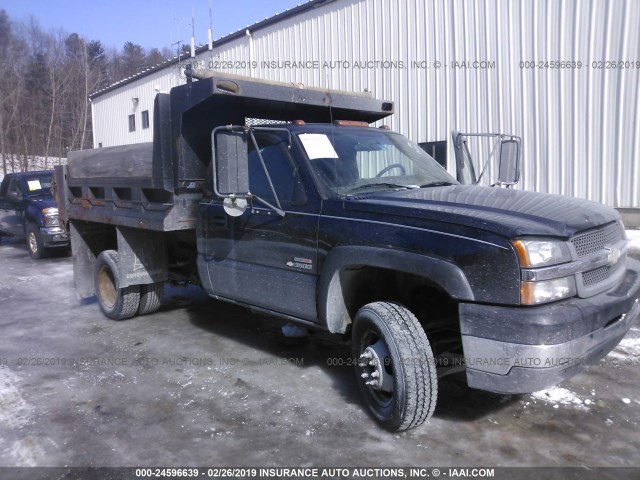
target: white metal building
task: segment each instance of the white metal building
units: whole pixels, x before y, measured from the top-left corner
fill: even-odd
[[[236,74],[338,89],[372,92],[376,97],[395,101],[395,115],[385,123],[418,142],[449,141],[448,155],[453,158],[450,135],[452,129],[468,132],[498,132],[516,134],[523,138],[523,170],[520,188],[586,198],[618,207],[640,207],[640,3],[636,0],[314,0],[214,42],[212,52],[205,46],[198,48],[196,59],[200,65]],[[185,81],[176,59],[110,86],[92,96],[94,147],[152,141],[154,95]]]

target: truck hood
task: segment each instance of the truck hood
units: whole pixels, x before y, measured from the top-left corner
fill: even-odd
[[[604,205],[582,199],[510,189],[464,185],[447,186],[386,192],[345,200],[345,209],[352,211],[368,212],[397,217],[410,217],[441,222],[445,213],[447,223],[486,230],[508,237],[523,235],[541,235],[569,237],[578,232],[618,220],[619,216],[615,210]]]
[[[52,197],[34,197],[29,199],[29,203],[35,207],[40,209],[56,207],[57,205]]]

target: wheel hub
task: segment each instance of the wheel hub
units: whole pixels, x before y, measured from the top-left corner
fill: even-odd
[[[104,265],[100,268],[98,282],[99,293],[102,300],[108,307],[113,307],[116,301],[116,290],[115,281],[110,272]]]
[[[32,252],[35,253],[38,251],[38,247],[36,237],[35,239],[35,234],[31,232],[29,235],[28,239],[29,241],[29,246]]]
[[[394,383],[393,376],[385,367],[389,365],[390,358],[386,343],[381,339],[372,345],[368,346],[360,356],[358,360],[358,364],[362,370],[361,377],[367,386],[371,387],[372,389],[379,390],[390,393],[393,392]]]

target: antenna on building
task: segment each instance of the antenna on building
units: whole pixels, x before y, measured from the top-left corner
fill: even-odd
[[[191,58],[195,58],[195,27],[194,10],[192,5],[192,20],[191,24],[192,28],[191,45]]]
[[[182,40],[179,40],[171,44],[171,46],[177,46],[177,54],[178,64],[180,64],[181,56],[182,54],[180,46],[181,46],[182,42]]]
[[[209,0],[209,15],[210,25],[208,31],[208,50],[211,51],[213,50],[213,43],[212,22],[212,0]]]

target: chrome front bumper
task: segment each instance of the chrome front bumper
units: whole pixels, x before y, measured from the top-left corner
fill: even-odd
[[[588,364],[597,362],[617,346],[640,314],[640,268],[628,269],[620,286],[614,290],[588,299],[579,299],[528,309],[504,307],[468,306],[460,310],[461,318],[462,339],[468,382],[470,387],[501,393],[527,393],[540,390],[557,384],[580,372]],[[596,329],[584,334],[584,325],[599,325]],[[530,319],[531,333],[523,332],[527,327],[526,319]],[[630,260],[634,267],[640,267],[638,262]],[[524,318],[517,318],[518,312],[525,313]],[[565,341],[554,342],[553,338]]]

